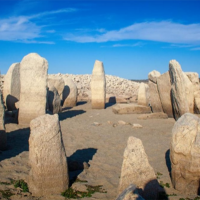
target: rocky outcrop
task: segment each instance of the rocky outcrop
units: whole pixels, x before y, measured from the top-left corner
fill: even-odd
[[[19,115],[19,124],[29,124],[31,120],[37,117],[46,113],[47,91],[47,78],[48,62],[37,54],[36,53],[33,53],[29,54],[23,58],[20,64],[20,73],[21,89],[20,94]]]
[[[171,60],[169,63],[169,71],[171,83],[171,95],[172,105],[174,116],[176,120],[181,116],[184,114],[189,112],[189,108],[187,99],[186,90],[185,86],[183,73],[180,64],[175,60]]]
[[[173,113],[171,99],[171,86],[169,72],[167,72],[161,75],[157,78],[157,85],[160,98],[162,106],[163,112],[167,114],[169,117],[173,117]]]
[[[156,179],[155,173],[153,169],[150,165],[142,143],[140,139],[131,136],[128,140],[126,149],[125,149],[124,153],[122,166],[120,180],[119,184],[118,193],[120,193],[128,187],[131,183],[136,185],[137,187],[142,189],[143,191],[142,196],[146,199],[157,199],[159,185]]]
[[[35,119],[31,121],[30,126],[31,132],[29,140],[29,157],[31,168],[29,175],[29,189],[33,196],[47,196],[53,194],[59,194],[67,189],[69,184],[68,171],[67,161],[66,156],[65,149],[63,143],[61,130],[58,115],[50,115],[46,114]]]
[[[1,91],[0,92],[0,150],[5,150],[7,145],[7,136],[5,130],[5,121],[4,123],[5,115],[5,111],[2,98]]]
[[[113,106],[112,107],[112,111],[116,114],[138,114],[151,113],[151,111],[150,107],[146,106],[142,106],[137,104],[131,103],[129,104],[117,104]]]
[[[92,73],[91,84],[91,100],[92,108],[95,109],[103,109],[105,108],[106,98],[106,82],[104,68],[103,63],[100,61],[96,60],[94,66]]]
[[[146,84],[142,83],[141,82],[138,92],[138,105],[148,106],[148,101],[146,88]]]
[[[19,101],[20,97],[20,63],[15,63],[11,65],[7,72],[7,73],[4,78],[4,84],[3,95],[4,101],[8,111],[16,110],[15,103]]]
[[[77,102],[77,87],[75,83],[69,78],[64,78],[64,82],[65,84],[63,92],[63,108],[69,107],[73,107],[76,106]]]
[[[193,195],[198,194],[199,187],[200,173],[200,169],[199,165],[200,161],[200,119],[196,116],[190,113],[185,113],[187,114],[182,115],[175,124],[172,131],[172,138],[170,150],[170,157],[172,168],[171,174],[172,176],[172,181],[174,188],[184,194],[191,194]]]

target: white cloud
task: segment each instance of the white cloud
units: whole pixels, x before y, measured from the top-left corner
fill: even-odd
[[[197,47],[195,48],[190,49],[194,51],[200,50],[200,47]]]
[[[39,26],[35,23],[33,21],[34,19],[43,17],[49,15],[62,13],[69,12],[73,12],[77,10],[69,7],[68,9],[64,9],[52,11],[45,12],[39,13],[34,15],[26,16],[13,17],[5,19],[0,19],[0,40],[8,41],[12,41],[27,42],[31,43],[31,40],[43,37],[43,35],[41,34],[43,26]],[[48,44],[52,43],[51,44],[54,42],[42,42]],[[33,43],[41,43],[41,42],[33,41]]]
[[[80,43],[95,42],[99,43],[111,41],[134,40],[141,40],[154,41],[171,43],[184,44],[200,44],[200,24],[190,24],[184,25],[186,24],[175,23],[168,21],[162,21],[160,22],[148,22],[136,23],[130,26],[117,30],[107,31],[106,33],[93,35],[81,35],[83,34],[77,35],[66,35],[64,39],[70,41],[78,42]]]
[[[138,42],[134,44],[115,44],[111,46],[114,47],[134,47],[139,46],[140,47],[144,45],[145,44],[140,43],[142,42]]]

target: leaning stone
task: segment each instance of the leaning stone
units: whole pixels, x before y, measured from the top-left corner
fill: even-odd
[[[62,100],[62,96],[65,85],[65,83],[62,77],[48,77],[48,85],[53,85],[56,89],[57,90],[61,100]]]
[[[71,80],[73,79],[68,78],[64,78],[65,86],[63,92],[63,108],[68,107],[75,107],[77,103],[77,97],[78,93],[76,84]]]
[[[7,137],[5,129],[5,111],[3,103],[1,91],[0,93],[0,150],[5,150],[7,145]]]
[[[31,132],[29,140],[29,157],[31,168],[29,175],[29,189],[33,196],[47,196],[53,194],[59,194],[67,189],[69,184],[68,171],[67,161],[66,156],[64,145],[63,143],[61,130],[58,115],[50,115],[46,114],[35,119],[31,121],[30,126]]]
[[[165,113],[161,112],[160,113],[156,113],[144,114],[140,115],[137,119],[143,119],[141,120],[152,119],[167,119],[168,117],[169,116]]]
[[[149,80],[153,82],[153,83],[157,83],[157,78],[161,75],[160,72],[156,71],[157,70],[152,70],[154,71],[151,71],[148,75]]]
[[[157,112],[163,112],[163,110],[160,98],[158,91],[157,84],[156,84],[151,81],[150,80],[148,84],[149,86],[150,100],[150,104],[152,108],[152,112],[156,113]]]
[[[173,117],[173,113],[171,99],[171,86],[169,73],[167,70],[167,72],[163,74],[157,78],[157,85],[160,98],[163,110],[163,112],[167,114],[169,117]]]
[[[175,189],[179,191],[184,194],[190,194],[194,195],[198,194],[200,175],[200,170],[199,166],[200,160],[200,119],[196,116],[190,113],[185,113],[187,114],[182,115],[175,124],[172,130],[172,138],[170,150],[170,157],[172,168],[171,174],[172,176],[172,183]]]
[[[191,82],[192,82],[193,86],[193,91],[195,92],[200,90],[199,85],[199,74],[194,72],[185,72],[185,73]]]
[[[103,109],[105,108],[106,98],[106,81],[104,67],[102,62],[97,60],[96,59],[94,66],[92,74],[91,83],[91,94],[92,108],[95,109]]]
[[[136,186],[134,184],[130,184],[117,198],[116,200],[144,200],[138,193]]]
[[[132,104],[133,103],[129,104],[117,104],[112,107],[112,111],[116,114],[136,114],[151,113],[151,111],[150,107],[138,105],[136,104]]]
[[[159,188],[159,185],[156,178],[155,173],[153,169],[150,165],[142,143],[140,139],[131,136],[128,140],[126,149],[125,149],[124,153],[120,179],[118,191],[119,194],[128,187],[131,183],[136,185],[137,187],[142,189],[143,191],[141,195],[146,199],[157,199],[158,192]]]
[[[4,78],[4,82],[3,93],[4,101],[8,111],[16,110],[15,103],[19,101],[20,97],[20,63],[15,63],[13,64],[12,64],[7,72],[7,73]]]
[[[144,83],[141,83],[138,91],[138,105],[148,106],[147,94],[146,87]]]
[[[176,120],[181,116],[184,114],[189,112],[189,107],[188,105],[186,92],[184,80],[183,73],[180,64],[175,60],[171,60],[169,63],[169,71],[171,83],[171,95],[172,105],[174,116]]]
[[[61,110],[61,104],[60,95],[59,95],[57,90],[53,85],[49,84],[47,85],[49,85],[48,88],[48,107],[49,111],[53,113],[54,114],[59,113]]]
[[[19,124],[29,124],[31,120],[46,113],[47,91],[47,78],[48,62],[37,54],[35,53],[31,53],[24,57],[20,65],[20,78],[21,84],[19,112]]]

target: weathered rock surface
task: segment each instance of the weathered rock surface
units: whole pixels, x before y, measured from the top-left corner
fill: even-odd
[[[132,184],[130,184],[117,198],[116,200],[144,200],[138,193],[136,186]]]
[[[161,75],[160,72],[156,71],[157,70],[152,70],[154,71],[151,71],[148,75],[149,80],[153,82],[153,83],[157,83],[157,78]]]
[[[150,104],[152,108],[152,110],[154,113],[159,112],[163,112],[162,106],[160,98],[158,91],[157,84],[156,84],[151,81],[150,80],[148,84],[149,86],[150,100]]]
[[[0,150],[5,150],[7,145],[7,136],[5,130],[5,121],[4,123],[5,112],[2,98],[1,91],[0,94]]]
[[[49,111],[53,113],[54,114],[59,113],[61,110],[61,105],[60,94],[59,96],[57,89],[53,86],[55,85],[49,84],[48,85],[48,102],[47,104]]]
[[[192,82],[193,86],[193,91],[195,92],[199,90],[200,90],[199,83],[199,74],[195,72],[185,72],[185,73],[191,82]]]
[[[15,104],[20,98],[20,63],[15,63],[11,65],[7,72],[7,73],[4,78],[4,83],[3,96],[5,104],[8,110],[11,111],[16,109]]]
[[[124,152],[124,157],[122,166],[120,179],[118,191],[120,193],[128,187],[131,183],[135,185],[143,190],[142,195],[145,199],[157,199],[159,185],[156,179],[155,173],[153,169],[150,165],[142,143],[140,139],[131,136],[128,140],[127,145]]]
[[[200,114],[200,90],[194,93],[194,112],[198,114]]]
[[[185,113],[187,114],[182,115],[175,124],[172,130],[172,138],[170,152],[170,158],[172,166],[172,170],[171,173],[172,177],[172,181],[174,188],[184,194],[192,194],[194,195],[198,193],[200,176],[200,170],[199,166],[200,160],[200,119],[196,116],[190,113]]]
[[[77,102],[77,87],[75,83],[69,78],[66,78],[64,79],[65,85],[63,92],[63,108],[68,107],[72,107],[76,106]]]
[[[171,95],[172,105],[174,116],[176,120],[181,116],[184,114],[189,112],[189,107],[188,105],[186,92],[184,80],[183,73],[180,64],[175,60],[171,60],[169,63],[169,71],[171,83]]]
[[[117,104],[112,107],[113,112],[116,114],[136,114],[151,113],[151,111],[150,107],[138,105],[136,104],[131,103],[129,104]]]
[[[171,99],[171,86],[169,72],[167,72],[161,75],[157,78],[157,85],[160,98],[163,110],[163,112],[167,114],[169,117],[173,117],[173,113]]]
[[[62,100],[62,96],[65,85],[65,83],[62,77],[56,76],[48,76],[48,85],[53,85],[56,89],[57,90],[61,100]]]
[[[65,150],[62,138],[62,135],[60,127],[59,119],[57,114],[51,115],[46,114],[35,119],[31,121],[30,126],[31,132],[29,140],[29,157],[31,168],[29,175],[29,189],[31,193],[35,196],[47,196],[53,194],[59,194],[67,189],[69,184],[68,171],[66,156]]]
[[[106,98],[106,83],[104,67],[102,62],[97,60],[96,59],[92,73],[91,86],[91,98],[92,108],[95,109],[103,109],[105,108]]]
[[[23,58],[20,64],[20,78],[21,84],[19,112],[19,124],[29,124],[31,120],[46,113],[47,91],[47,78],[48,62],[37,54],[36,53],[33,53],[29,54]]]
[[[138,119],[144,119],[142,120],[151,119],[167,119],[168,117],[169,116],[165,113],[161,112],[159,113],[153,113],[147,114],[143,114],[138,117]]]
[[[148,106],[148,102],[147,95],[146,87],[144,83],[141,83],[138,91],[138,105]]]

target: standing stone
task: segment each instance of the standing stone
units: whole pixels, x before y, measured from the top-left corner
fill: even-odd
[[[5,150],[7,145],[7,136],[5,130],[5,125],[4,121],[5,113],[4,107],[2,99],[2,95],[0,91],[0,150]]]
[[[196,114],[200,114],[200,89],[198,92],[197,90],[194,94],[194,111]]]
[[[78,93],[76,84],[71,80],[73,79],[68,78],[64,78],[65,86],[63,92],[63,108],[68,107],[75,107],[77,103],[77,97]]]
[[[29,140],[29,157],[31,168],[29,175],[29,189],[31,193],[35,196],[45,196],[53,194],[59,194],[67,189],[69,184],[68,171],[67,161],[66,156],[64,145],[63,143],[61,130],[58,115],[50,115],[46,114],[35,119],[31,121],[30,126],[31,132]]]
[[[146,87],[144,83],[141,83],[138,91],[138,105],[140,105],[147,106],[148,104],[147,94]]]
[[[163,112],[167,114],[169,118],[170,117],[173,117],[173,113],[171,99],[171,86],[169,72],[167,72],[163,74],[157,78],[157,82],[158,90],[162,106],[163,110]]]
[[[20,63],[15,63],[13,64],[12,64],[7,72],[7,73],[4,78],[4,84],[3,93],[4,101],[6,106],[9,111],[16,110],[15,103],[19,101],[20,97]]]
[[[47,78],[48,62],[37,54],[35,53],[31,53],[24,57],[20,65],[20,74],[21,88],[20,95],[19,116],[19,124],[29,124],[31,120],[46,113],[47,91]]]
[[[189,194],[196,195],[198,194],[200,175],[200,169],[199,165],[200,161],[200,119],[196,116],[190,113],[185,113],[187,114],[182,115],[175,124],[172,130],[172,138],[170,150],[170,157],[172,169],[171,173],[172,177],[172,183],[175,189],[179,191],[184,194]]]
[[[142,143],[140,139],[131,136],[128,140],[126,149],[125,149],[123,158],[123,162],[122,166],[120,179],[118,191],[119,194],[128,187],[131,183],[135,185],[143,190],[142,196],[146,199],[157,199],[159,185],[156,179],[155,173],[153,169],[150,165]]]
[[[186,91],[185,87],[183,73],[180,64],[175,60],[171,60],[169,63],[169,71],[171,83],[171,95],[172,105],[174,116],[176,120],[181,116],[184,114],[189,112],[189,108],[187,100]]]
[[[157,112],[163,112],[162,105],[160,99],[160,97],[158,91],[157,84],[156,84],[151,81],[149,81],[148,85],[149,85],[150,101],[150,105],[151,103],[152,110],[154,113]]]
[[[59,113],[61,110],[61,102],[60,97],[57,90],[52,84],[48,83],[48,105],[47,103],[48,107],[49,111],[50,111],[54,114]]]
[[[157,70],[152,70],[154,71],[151,71],[148,75],[149,80],[153,82],[153,83],[157,83],[157,78],[161,75],[160,72],[156,71]]]
[[[92,74],[91,83],[91,94],[92,108],[95,109],[103,109],[105,108],[106,96],[106,83],[104,67],[102,62],[97,60],[96,59],[94,66]]]
[[[50,85],[50,84],[54,86],[58,92],[59,95],[61,100],[62,100],[62,96],[65,85],[65,83],[62,77],[48,77],[48,85]]]
[[[193,86],[193,91],[195,92],[199,90],[200,90],[199,85],[199,74],[194,72],[188,72],[184,73],[186,74],[191,82],[192,82]]]

